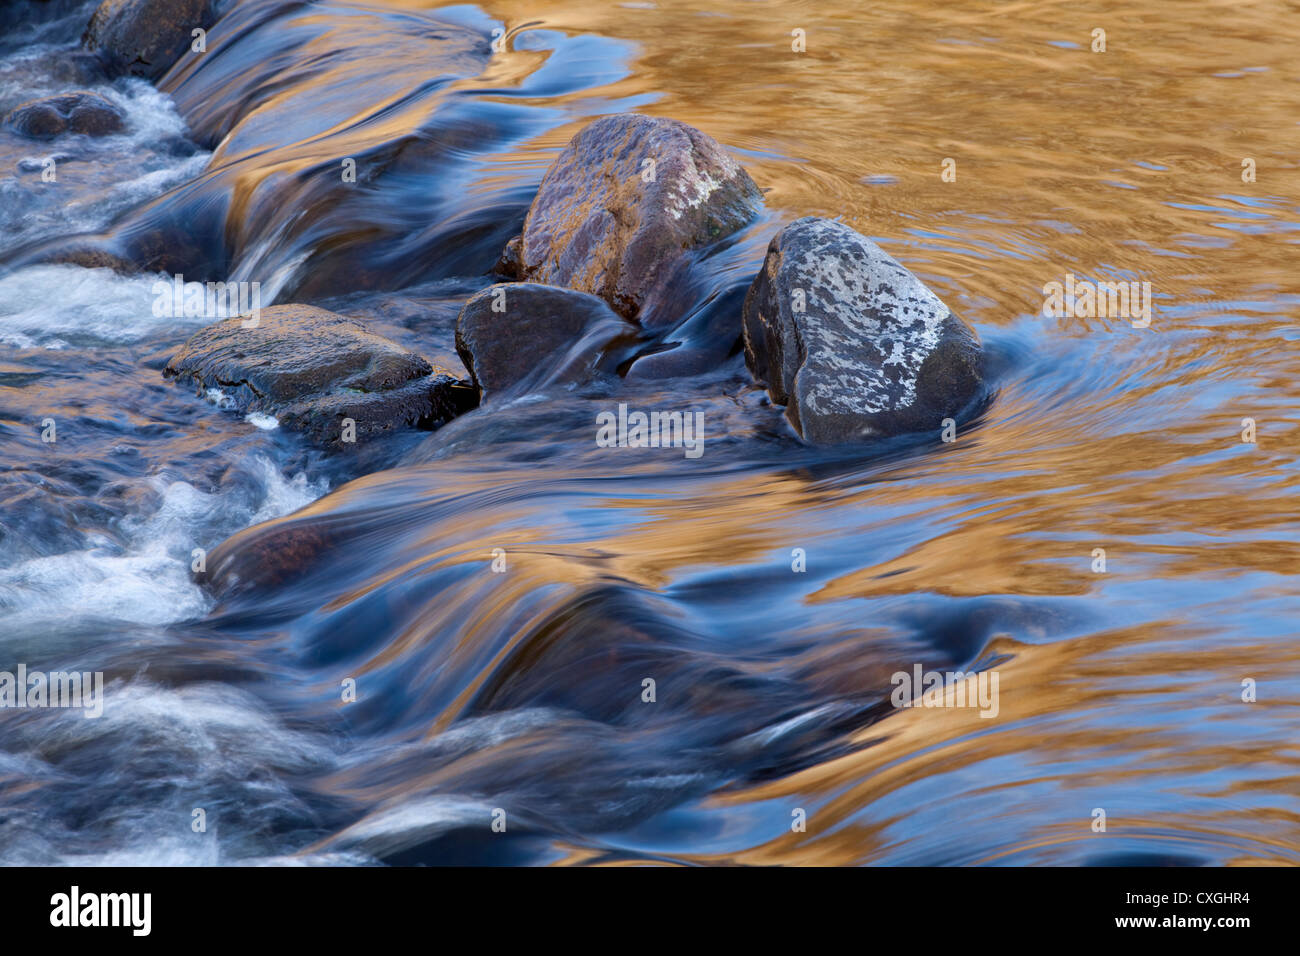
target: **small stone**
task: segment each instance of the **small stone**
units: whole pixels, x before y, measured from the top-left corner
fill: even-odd
[[[509,279],[518,279],[521,265],[520,261],[522,237],[516,236],[510,240],[504,248],[499,259],[494,268],[494,272]]]

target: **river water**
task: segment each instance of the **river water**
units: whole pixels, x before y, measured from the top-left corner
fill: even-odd
[[[88,79],[127,113],[127,132],[99,140],[0,141],[0,669],[103,671],[104,715],[38,708],[0,712],[0,863],[237,863],[1251,864],[1300,862],[1300,541],[1297,517],[1300,157],[1300,20],[1292,3],[940,3],[501,2],[445,8],[239,1],[209,32],[209,48],[159,81]],[[481,287],[556,152],[592,117],[625,110],[681,118],[726,144],[765,191],[766,213],[706,261],[696,308],[655,344],[697,353],[696,374],[671,377],[645,359],[599,390],[548,389],[478,409],[440,429],[328,454],[164,382],[160,369],[204,319],[155,319],[152,284],[182,265],[196,278],[258,280],[274,301],[320,303],[431,355],[448,353],[458,306]],[[739,301],[779,225],[801,215],[837,216],[882,244],[978,331],[991,360],[995,399],[952,443],[922,439],[828,452],[798,443],[735,353]],[[72,52],[93,7],[55,0],[31,16],[0,12],[0,109],[87,83]],[[618,405],[703,411],[705,452],[597,447],[594,420]],[[1150,327],[1119,318],[1044,316],[1044,285],[1076,278],[1151,283]],[[998,675],[997,713],[972,707],[893,708],[893,675],[917,667]],[[70,243],[136,256],[160,235],[159,249],[136,275],[49,261]],[[334,170],[346,156],[382,157],[383,175],[343,193]],[[218,573],[206,589],[190,573],[196,547]],[[57,157],[58,184],[41,181],[46,158]]]

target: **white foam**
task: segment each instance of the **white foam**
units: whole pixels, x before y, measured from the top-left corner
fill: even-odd
[[[237,403],[233,397],[226,395],[222,389],[213,387],[215,388],[208,388],[205,393],[205,399],[223,410],[229,410],[234,409]]]
[[[555,724],[560,716],[556,710],[544,707],[531,707],[478,717],[463,718],[447,730],[431,739],[425,746],[435,746],[453,749],[486,749],[534,730]]]
[[[210,548],[238,529],[295,511],[325,493],[324,483],[313,484],[301,473],[286,481],[266,457],[254,458],[261,500],[231,500],[241,492],[207,493],[184,481],[151,481],[161,500],[153,514],[122,521],[119,542],[100,535],[90,535],[83,550],[36,558],[0,571],[0,608],[8,633],[20,634],[27,628],[46,630],[59,625],[101,620],[156,626],[204,615],[211,601],[191,578],[194,548]]]
[[[239,861],[222,858],[222,805],[237,805],[243,813],[275,815],[289,808],[300,810],[300,802],[283,781],[283,775],[333,768],[337,760],[326,735],[290,730],[255,696],[229,684],[207,683],[168,688],[140,678],[128,682],[114,681],[105,686],[103,715],[92,721],[72,712],[48,711],[39,731],[44,753],[93,748],[106,755],[121,754],[120,768],[111,759],[84,794],[92,803],[121,782],[125,787],[138,784],[132,762],[145,749],[185,769],[185,787],[160,805],[124,808],[99,824],[118,830],[115,848],[102,852],[76,852],[82,840],[54,839],[49,847],[29,847],[24,856],[67,864],[99,866],[174,865],[217,865]],[[205,832],[194,832],[189,825],[195,808],[205,809]],[[4,862],[14,862],[15,853],[7,847],[0,855]]]
[[[120,81],[116,86],[100,86],[92,89],[115,103],[126,114],[127,136],[143,145],[148,145],[168,137],[183,136],[187,129],[171,98],[143,79],[131,78]]]
[[[60,865],[71,866],[116,868],[121,867],[160,867],[215,866],[221,863],[219,851],[214,835],[193,834],[191,839],[176,836],[178,813],[165,817],[160,816],[148,824],[141,821],[136,824],[140,837],[139,844],[96,855],[64,854],[59,859]]]
[[[196,328],[213,321],[208,317],[160,317],[153,315],[154,283],[171,281],[160,273],[125,277],[109,269],[60,264],[24,267],[0,278],[0,343],[21,348],[63,348],[72,337],[94,344],[125,344],[143,340],[162,327]]]
[[[488,827],[492,823],[494,804],[468,796],[454,795],[435,795],[410,800],[376,810],[343,831],[330,841],[332,845],[380,856],[407,848],[430,839],[444,832],[468,826]]]
[[[143,80],[133,78],[87,88],[112,102],[124,112],[124,130],[119,133],[96,137],[67,133],[48,141],[32,141],[24,146],[25,154],[16,165],[21,174],[0,175],[0,220],[4,249],[48,237],[102,231],[121,213],[198,177],[207,165],[211,153],[197,152],[187,155],[159,147],[183,138],[187,128],[170,98]],[[26,90],[25,101],[66,92],[64,88]],[[55,159],[56,182],[46,184],[39,175],[49,159]],[[0,94],[6,79],[0,74]]]

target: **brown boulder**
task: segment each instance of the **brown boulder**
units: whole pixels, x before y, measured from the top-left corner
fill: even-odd
[[[731,234],[755,218],[762,194],[746,172],[709,135],[676,120],[621,113],[597,120],[576,134],[550,167],[527,214],[518,251],[518,279],[600,295],[621,315],[652,325],[665,324],[679,318],[672,299],[673,281],[691,253]],[[511,262],[514,252],[508,249],[502,262]]]

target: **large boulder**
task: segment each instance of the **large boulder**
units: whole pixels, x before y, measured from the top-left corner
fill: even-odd
[[[222,401],[242,411],[274,416],[281,425],[307,433],[316,442],[333,445],[345,441],[344,418],[354,421],[356,441],[403,426],[433,427],[476,405],[475,391],[445,367],[435,368],[428,360],[340,315],[309,305],[284,305],[261,310],[255,327],[246,327],[252,320],[235,316],[199,330],[168,363],[163,374],[193,387],[200,395],[218,389]]]
[[[475,384],[486,393],[508,389],[526,380],[530,383],[577,380],[599,367],[615,363],[621,354],[614,346],[620,342],[632,345],[637,329],[612,311],[603,299],[586,293],[530,283],[508,283],[491,286],[468,300],[457,317],[456,348]]]
[[[92,16],[82,39],[83,45],[98,56],[111,73],[136,75],[152,80],[160,78],[177,62],[193,42],[193,29],[210,27],[216,16],[217,0],[103,0]]]
[[[120,132],[124,127],[124,113],[119,107],[101,95],[87,91],[76,91],[66,94],[46,97],[21,104],[13,109],[4,119],[4,126],[22,135],[36,139],[48,139],[64,133],[72,133],[99,136]]]
[[[749,176],[711,137],[677,120],[622,113],[597,120],[576,134],[550,167],[527,214],[517,252],[517,276],[522,280],[571,288],[603,297],[619,314],[653,325],[676,320],[669,292],[689,253],[731,234],[754,218],[761,204],[761,193]],[[516,251],[508,248],[502,262],[514,262]]]
[[[743,317],[746,364],[777,404],[785,405],[787,418],[802,437],[814,443],[854,442],[911,431],[941,430],[943,418],[958,416],[975,402],[983,388],[982,351],[975,336],[917,277],[864,236],[839,222],[809,217],[790,223],[772,239],[762,268],[745,298]]]

